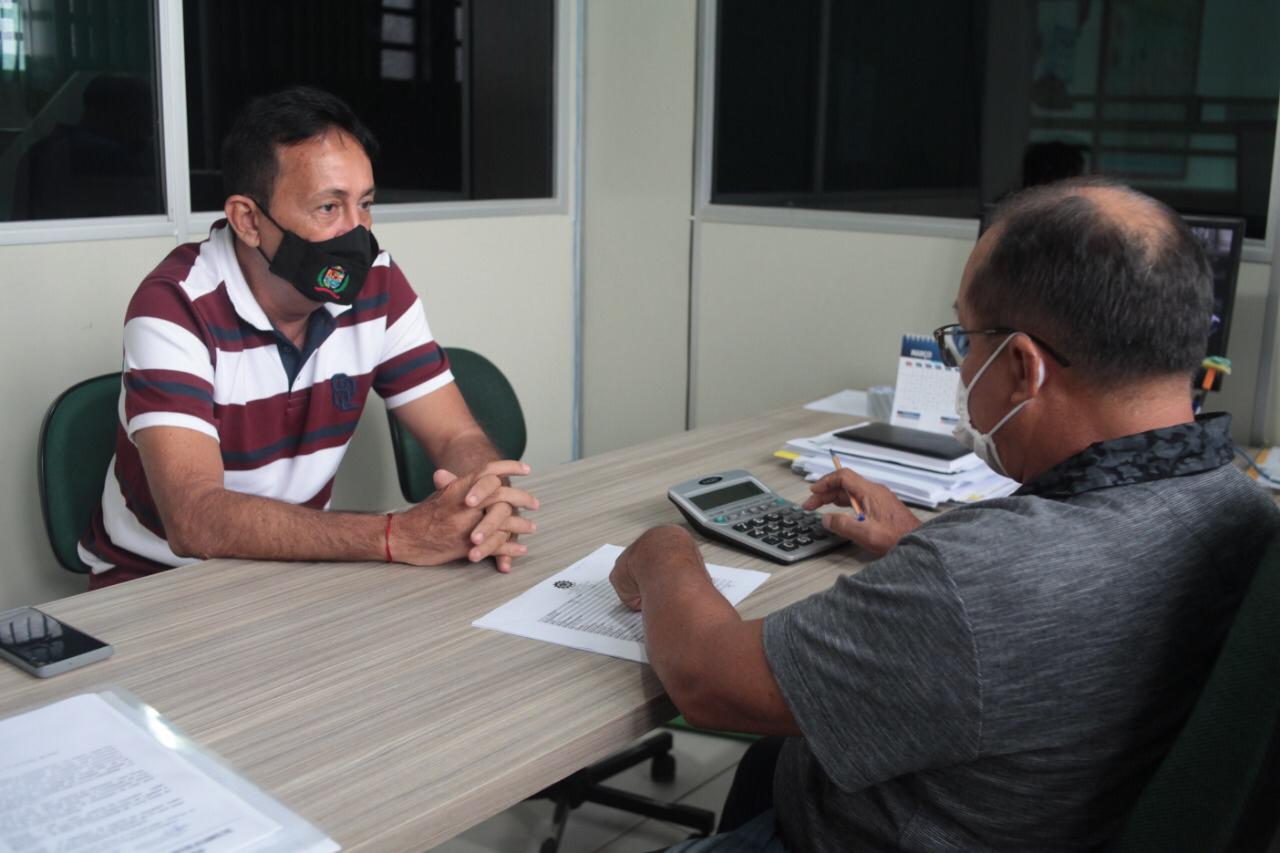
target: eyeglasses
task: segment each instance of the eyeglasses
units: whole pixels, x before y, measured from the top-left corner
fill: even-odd
[[[959,323],[945,325],[934,330],[933,335],[941,353],[945,364],[950,367],[958,367],[970,351],[970,336],[975,335],[1010,334],[1024,334],[1043,349],[1063,367],[1070,367],[1070,361],[1062,356],[1049,345],[1035,335],[1019,330],[1007,327],[996,327],[979,330],[963,329]]]

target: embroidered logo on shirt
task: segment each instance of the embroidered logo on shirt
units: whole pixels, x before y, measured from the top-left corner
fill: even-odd
[[[352,411],[357,408],[356,399],[356,383],[351,377],[343,373],[336,373],[331,380],[332,395],[334,405],[338,410],[343,412]]]

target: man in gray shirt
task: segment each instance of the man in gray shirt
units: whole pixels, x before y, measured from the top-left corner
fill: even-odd
[[[1268,539],[1280,529],[1280,513],[1271,499],[1233,467],[1228,415],[1193,417],[1189,381],[1204,352],[1212,309],[1210,270],[1193,238],[1172,210],[1126,187],[1099,180],[1075,180],[1026,191],[1004,203],[966,265],[956,304],[959,322],[934,333],[949,359],[960,366],[959,435],[993,466],[1024,484],[1015,495],[958,508],[923,525],[886,490],[844,470],[815,483],[807,508],[859,499],[866,520],[839,511],[824,515],[824,525],[882,557],[828,590],[760,620],[744,622],[711,585],[696,545],[682,527],[651,529],[621,556],[611,578],[624,604],[643,610],[650,660],[678,708],[695,724],[788,737],[749,751],[725,812],[732,834],[693,844],[693,848],[796,850],[1081,850],[1105,843],[1185,721]]]

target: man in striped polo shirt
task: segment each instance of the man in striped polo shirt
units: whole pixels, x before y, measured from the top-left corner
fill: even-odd
[[[507,478],[529,472],[521,462],[501,460],[454,386],[446,355],[431,333],[421,304],[402,273],[369,232],[375,189],[371,161],[377,142],[345,103],[326,92],[300,87],[255,99],[245,107],[223,144],[226,219],[215,224],[207,241],[178,247],[141,283],[126,312],[119,432],[100,507],[78,551],[92,571],[91,589],[213,557],[312,560],[389,560],[420,565],[493,558],[502,572],[526,550],[514,537],[534,529],[516,510],[538,505],[532,495],[508,485]],[[435,493],[421,504],[392,516],[326,512],[336,472],[372,387],[438,464]]]

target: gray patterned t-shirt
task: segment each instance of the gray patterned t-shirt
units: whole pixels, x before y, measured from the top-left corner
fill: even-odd
[[[804,851],[1078,850],[1093,848],[1108,838],[1188,714],[1268,538],[1280,528],[1280,515],[1271,499],[1232,466],[1226,416],[1094,445],[1026,486],[1015,496],[958,508],[925,524],[867,569],[765,620],[766,657],[804,736],[786,743],[775,778],[775,804],[788,849]]]

